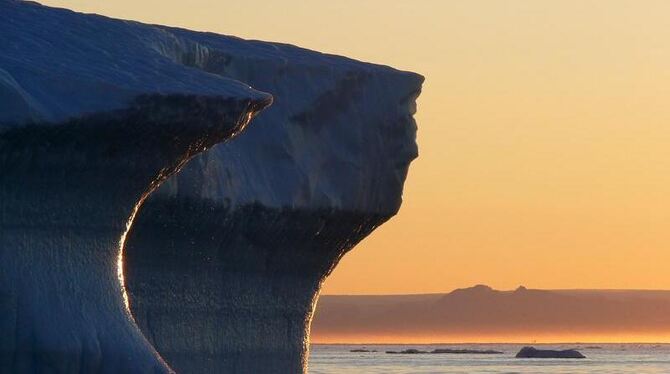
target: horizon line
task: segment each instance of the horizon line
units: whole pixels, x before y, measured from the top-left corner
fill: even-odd
[[[632,288],[534,288],[524,287],[528,290],[553,291],[599,291],[616,292],[625,291],[648,292],[670,292],[670,289]],[[335,293],[323,294],[319,296],[358,296],[362,297],[367,296],[422,296],[441,295],[448,294],[454,291],[459,290],[470,289],[479,286],[486,286],[482,284],[467,287],[456,288],[449,291],[416,293],[401,293],[397,294],[387,293],[372,294],[374,293],[358,294],[345,294]],[[497,289],[489,286],[488,287],[495,291],[506,292],[513,292],[523,286],[520,286],[514,289]]]

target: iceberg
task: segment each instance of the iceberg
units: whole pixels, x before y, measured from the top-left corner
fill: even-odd
[[[286,45],[81,14],[22,1],[0,0],[0,75],[0,333],[0,372],[77,372],[294,373],[307,371],[309,328],[321,285],[344,255],[400,209],[403,186],[411,161],[417,157],[415,113],[423,79],[420,75]]]

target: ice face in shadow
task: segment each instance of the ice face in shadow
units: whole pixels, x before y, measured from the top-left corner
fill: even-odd
[[[0,248],[0,303],[1,307],[0,368],[8,372],[140,372],[167,371],[166,367],[144,339],[132,320],[123,300],[124,289],[117,271],[121,239],[131,222],[134,213],[149,194],[193,156],[211,145],[228,138],[247,123],[248,115],[260,107],[243,101],[197,99],[190,97],[146,97],[133,109],[84,117],[58,125],[21,127],[0,133],[0,157],[2,209]],[[213,119],[202,116],[212,108]]]
[[[169,372],[170,368],[140,332],[124,302],[124,287],[117,271],[122,239],[143,201],[163,182],[197,154],[241,131],[255,114],[271,102],[271,96],[251,89],[246,85],[179,64],[153,51],[152,46],[162,41],[163,35],[150,27],[42,7],[34,3],[0,0],[0,37],[4,49],[0,50],[0,98],[0,154],[0,373],[146,373]],[[134,29],[136,38],[114,39],[100,37]],[[175,76],[194,85],[187,87],[169,78]]]
[[[348,250],[398,211],[408,166],[417,154],[413,114],[423,79],[418,75],[289,46],[167,28],[167,32],[195,43],[197,49],[165,52],[175,60],[209,72],[243,81],[274,96],[274,104],[254,120],[254,125],[233,141],[216,147],[196,159],[148,200],[128,238],[128,256],[125,267],[132,312],[144,334],[175,370],[190,373],[296,373],[306,371],[310,321],[322,282]]]
[[[286,373],[299,373],[305,368],[308,331],[312,310],[321,282],[343,254],[387,218],[381,215],[319,209],[273,209],[257,204],[232,209],[203,200],[154,199],[152,205],[155,216],[141,213],[130,236],[126,269],[133,313],[144,334],[177,372]]]

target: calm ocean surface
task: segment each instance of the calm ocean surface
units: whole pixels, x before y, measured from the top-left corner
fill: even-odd
[[[657,373],[670,374],[670,344],[559,344],[549,345],[537,344],[532,346],[543,349],[567,349],[576,348],[588,358],[584,359],[517,359],[513,357],[523,345],[513,344],[453,344],[449,345],[312,345],[309,366],[309,374],[383,373],[393,374],[408,373],[506,373],[558,373],[583,374],[600,373],[615,374],[619,373],[634,374]],[[408,348],[431,351],[436,348],[489,349],[505,352],[499,355],[447,354],[396,355],[386,354],[387,350],[399,351]],[[369,353],[351,353],[350,350],[362,348],[378,351]]]

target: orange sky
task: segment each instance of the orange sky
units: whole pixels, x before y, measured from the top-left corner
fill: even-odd
[[[268,40],[281,41],[419,72],[427,78],[418,113],[420,157],[411,167],[402,212],[346,256],[324,287],[325,294],[384,294],[439,292],[479,283],[509,290],[520,284],[537,288],[625,288],[670,289],[670,229],[670,104],[670,2],[649,0],[463,1],[437,0],[401,1],[364,0],[314,1],[126,0],[104,1],[78,0],[49,0],[42,3],[107,15]]]

